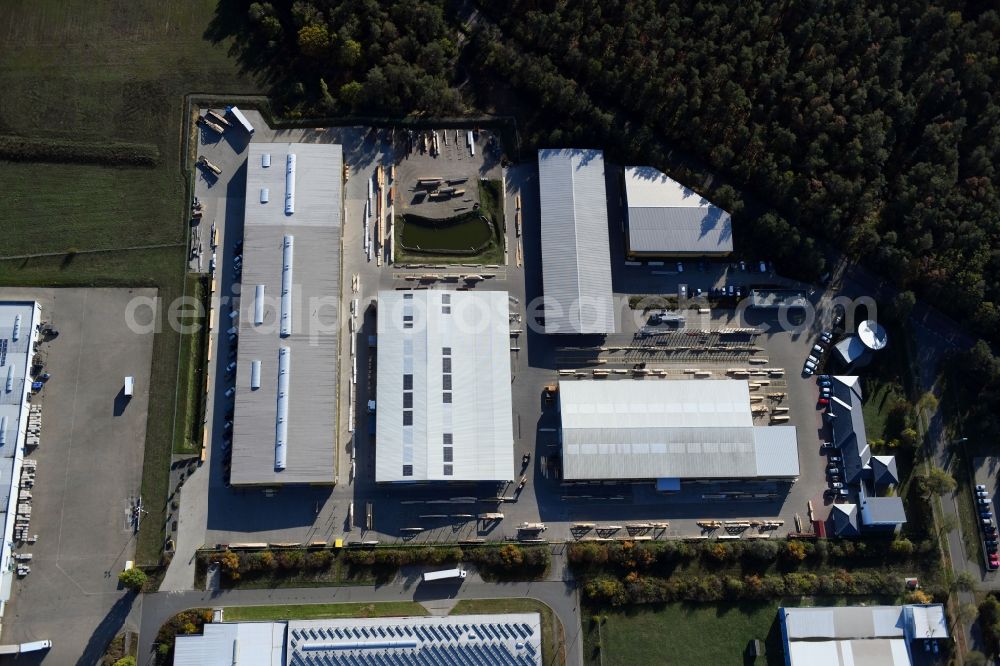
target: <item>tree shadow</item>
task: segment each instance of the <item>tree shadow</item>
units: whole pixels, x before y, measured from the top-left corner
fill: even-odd
[[[82,654],[76,662],[77,666],[90,666],[98,662],[110,642],[119,633],[126,619],[137,596],[136,592],[128,592],[117,600],[95,629],[90,638]]]

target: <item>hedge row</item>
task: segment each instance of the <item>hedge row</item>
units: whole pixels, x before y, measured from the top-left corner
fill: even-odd
[[[872,562],[883,564],[918,564],[929,560],[924,556],[935,549],[934,542],[926,541],[916,545],[903,538],[890,541],[849,541],[757,540],[685,542],[681,541],[634,542],[580,542],[569,545],[567,553],[569,562],[579,569],[616,568],[622,571],[668,569],[698,560],[709,566],[722,566],[736,562],[747,568],[766,568],[777,561],[789,568]]]
[[[0,159],[21,162],[39,162],[93,164],[105,166],[129,166],[152,167],[157,165],[160,157],[158,148],[152,144],[146,144],[115,142],[85,142],[57,139],[30,138],[8,135],[0,135]]]
[[[498,546],[452,546],[352,548],[343,551],[344,562],[351,566],[383,569],[393,569],[406,565],[438,565],[448,563],[465,562],[476,563],[484,573],[500,576],[515,574],[531,577],[544,572],[550,562],[550,550],[544,546],[523,546],[512,543]],[[319,572],[329,569],[335,558],[331,550],[278,549],[280,550],[203,552],[199,555],[205,562],[219,561],[222,573],[233,582],[245,576],[256,577],[277,572],[293,574],[306,571]]]
[[[843,570],[823,574],[794,573],[763,575],[715,575],[659,577],[641,575],[633,571],[623,579],[610,576],[599,576],[586,580],[583,589],[588,600],[594,603],[614,606],[681,601],[705,602],[772,599],[787,596],[822,595],[897,595],[903,592],[903,579],[897,575],[878,572],[863,572],[851,573]]]

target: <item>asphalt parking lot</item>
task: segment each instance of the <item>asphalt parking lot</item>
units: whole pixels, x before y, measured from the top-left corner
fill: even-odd
[[[1000,496],[1000,458],[992,457],[974,459],[974,484],[985,486],[989,502],[988,507],[993,513],[995,525]],[[983,546],[979,545],[975,552],[967,554],[978,563],[981,570],[985,572],[986,580],[995,581],[1000,577],[1000,572],[988,570],[984,561]],[[981,526],[975,537],[982,545],[984,535]],[[977,493],[974,487],[972,494],[975,501]],[[977,502],[976,506],[978,514],[979,505]]]
[[[134,556],[134,531],[129,515],[140,490],[153,334],[135,334],[126,323],[126,307],[132,298],[154,298],[156,289],[0,289],[0,298],[34,299],[41,302],[43,320],[57,327],[59,335],[39,348],[51,378],[32,403],[43,406],[40,445],[25,456],[38,461],[29,532],[39,535],[36,543],[17,547],[16,552],[32,552],[31,573],[16,582],[4,619],[3,643],[48,639],[54,642],[44,661],[55,664],[94,663],[130,611],[132,596],[119,589],[117,575]],[[135,394],[129,401],[123,397],[124,376],[135,376]],[[149,323],[141,308],[135,319],[140,323]],[[23,658],[16,663],[33,663]]]

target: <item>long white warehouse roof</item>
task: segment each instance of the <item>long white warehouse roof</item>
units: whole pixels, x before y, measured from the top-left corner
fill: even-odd
[[[377,319],[378,344],[376,422],[376,482],[443,481],[493,481],[514,479],[508,294],[504,291],[471,291],[415,290],[379,292]]]
[[[634,253],[659,254],[727,254],[733,251],[732,223],[730,214],[705,199],[700,195],[652,167],[627,167],[624,178],[627,207],[629,250]]]
[[[620,380],[560,381],[559,398],[562,426],[563,472],[566,480],[679,478],[686,479],[730,478],[795,478],[799,472],[796,432],[793,426],[754,426],[750,409],[748,382],[740,380],[686,380],[664,381]]]
[[[4,613],[10,596],[15,575],[12,548],[18,496],[17,490],[23,461],[27,435],[31,381],[30,371],[41,318],[41,307],[35,301],[2,301],[0,305],[0,443],[0,520],[2,524],[2,545],[0,549],[0,618]]]
[[[601,150],[561,149],[543,149],[538,152],[541,211],[541,227],[543,286],[545,301],[545,332],[569,334],[605,334],[615,332],[615,317],[611,275],[604,160]]]
[[[231,323],[225,309],[221,317],[221,335],[233,324],[239,328],[231,483],[235,485],[268,485],[298,483],[333,483],[337,424],[337,392],[340,277],[342,147],[328,144],[250,143],[247,167],[242,286],[239,323]],[[286,212],[286,191],[289,177],[295,182],[293,213]],[[274,196],[260,197],[261,189],[268,189]],[[227,271],[229,262],[219,261]]]

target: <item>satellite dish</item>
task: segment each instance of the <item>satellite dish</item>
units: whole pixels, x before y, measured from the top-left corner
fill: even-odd
[[[861,323],[858,328],[858,337],[867,348],[874,351],[880,350],[887,346],[888,338],[885,328],[873,320],[866,320]]]

